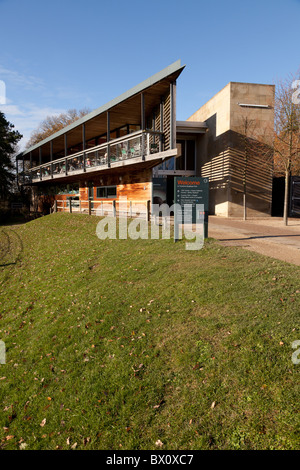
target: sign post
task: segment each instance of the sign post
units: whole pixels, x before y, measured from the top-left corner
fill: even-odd
[[[174,218],[174,238],[176,242],[179,238],[179,224],[190,224],[203,225],[203,230],[204,238],[208,238],[208,211],[209,189],[209,182],[208,178],[198,177],[174,177],[174,201],[175,205]]]

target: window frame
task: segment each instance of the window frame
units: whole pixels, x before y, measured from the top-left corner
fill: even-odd
[[[100,186],[96,187],[96,199],[117,199],[117,185],[110,185],[106,186]],[[107,190],[111,188],[114,188],[115,190],[115,194],[114,196],[108,195]],[[98,190],[104,190],[105,194],[104,196],[98,196]]]

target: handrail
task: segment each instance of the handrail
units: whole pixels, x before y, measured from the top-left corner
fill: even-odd
[[[51,211],[55,212],[60,211],[73,213],[71,212],[84,213],[88,212],[91,216],[95,211],[97,216],[101,210],[101,216],[112,213],[115,218],[119,213],[119,218],[123,213],[128,214],[130,218],[133,216],[133,212],[137,211],[140,215],[145,214],[147,221],[150,221],[150,210],[151,200],[127,200],[126,208],[124,205],[124,201],[117,199],[109,201],[99,200],[83,200],[61,199],[56,199],[52,207]],[[142,203],[145,210],[141,210],[141,205]],[[108,208],[106,203],[110,203]]]
[[[140,130],[115,139],[109,141],[101,144],[97,146],[77,152],[73,154],[68,155],[55,160],[53,160],[31,168],[28,171],[30,172],[47,167],[52,164],[64,163],[66,159],[79,157],[80,156],[98,151],[104,149],[109,146],[112,146],[116,144],[121,143],[125,141],[131,140],[140,136],[143,134],[159,135],[160,137],[164,133],[160,131],[156,131],[145,129],[147,130]]]
[[[121,201],[118,199],[112,199],[106,200],[104,197],[103,199],[93,200],[76,200],[71,202],[74,202],[89,203],[89,202],[94,203],[98,203],[105,202],[114,204],[113,203],[115,202],[119,204],[124,204],[124,202],[129,203],[137,204],[138,203],[143,203],[143,204],[147,203],[147,200],[133,200]],[[65,199],[56,199],[57,202],[68,202],[71,200]],[[66,196],[69,197],[73,197],[71,196]]]

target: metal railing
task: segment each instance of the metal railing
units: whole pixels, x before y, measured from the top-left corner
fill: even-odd
[[[146,156],[163,150],[163,133],[158,131],[147,131],[139,131],[94,147],[35,167],[30,169],[26,172],[26,176],[33,182],[55,178],[59,176],[66,176],[79,173],[93,171],[95,168],[108,167],[117,162]]]

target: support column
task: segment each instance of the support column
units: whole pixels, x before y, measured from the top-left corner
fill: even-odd
[[[82,126],[82,141],[83,159],[83,167],[84,173],[86,170],[86,156],[85,152],[86,148],[86,136],[85,123],[83,123]]]
[[[163,129],[164,123],[163,117],[164,107],[164,103],[163,98],[161,98],[160,105],[160,132],[164,133],[163,132],[164,128]],[[160,135],[159,144],[159,152],[162,152],[163,150],[163,135]]]
[[[144,93],[141,93],[141,129],[143,132],[145,129],[145,104]],[[145,139],[144,132],[142,134],[142,139],[141,145],[142,147],[141,152],[142,160],[145,160],[145,153],[144,149],[145,145]]]
[[[65,174],[67,177],[68,172],[67,171],[67,135],[65,132],[64,137],[64,146],[65,162]]]
[[[110,167],[110,147],[109,143],[110,139],[110,113],[108,110],[107,115],[107,143],[108,141],[107,150],[107,159],[108,167]]]
[[[176,148],[176,81],[175,81],[170,84],[170,148],[172,149]]]
[[[50,168],[51,174],[51,178],[53,178],[53,162],[52,164],[53,158],[53,141],[51,141],[50,144],[50,161],[51,163]]]
[[[156,129],[156,115],[157,114],[153,113],[152,122],[152,129],[155,133]],[[152,148],[154,153],[155,149],[156,139],[156,134],[153,134],[151,138],[151,141],[153,146]],[[150,154],[152,153],[151,146],[151,142],[150,144],[149,152]]]
[[[40,146],[39,151],[39,164],[41,167],[42,163],[42,149]],[[40,180],[42,180],[42,170],[40,167]]]

